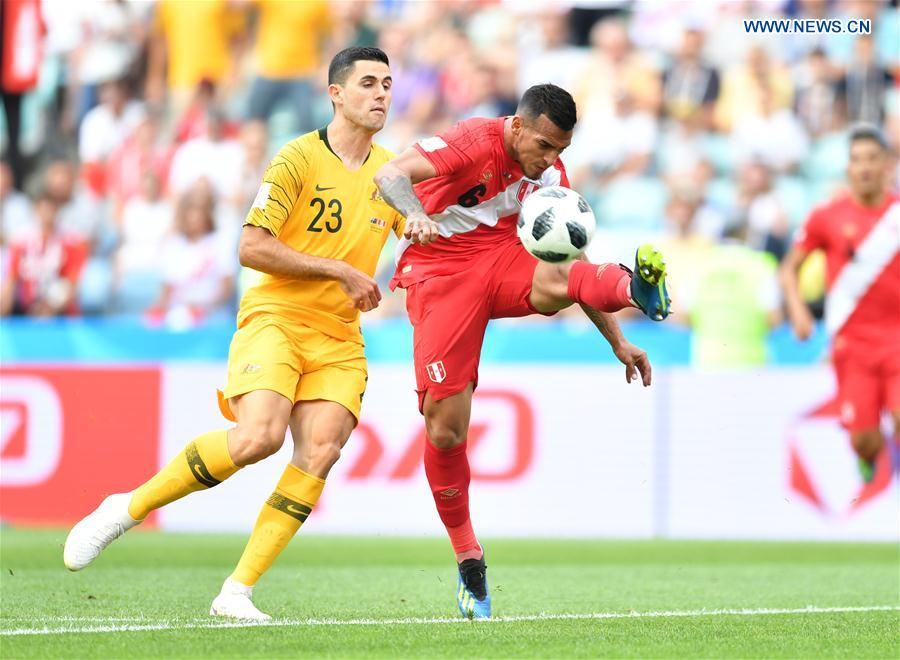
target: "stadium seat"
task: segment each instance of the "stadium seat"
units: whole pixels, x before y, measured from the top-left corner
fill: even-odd
[[[848,142],[845,133],[827,135],[814,143],[807,158],[801,167],[807,177],[814,179],[843,179],[847,163]]]
[[[734,169],[734,151],[729,136],[710,133],[704,136],[703,143],[704,154],[713,166],[718,174],[725,175],[732,173]]]
[[[709,183],[706,190],[706,196],[709,202],[722,212],[727,212],[734,207],[737,196],[737,190],[734,181],[725,177],[718,177]]]
[[[797,227],[806,217],[811,206],[808,182],[798,177],[784,176],[777,179],[774,186],[774,192],[786,214],[792,227]]]
[[[161,292],[162,284],[160,273],[148,270],[134,270],[123,274],[115,292],[115,312],[126,314],[141,314],[157,300]]]
[[[95,257],[88,260],[82,271],[78,282],[77,293],[79,307],[82,313],[86,315],[102,314],[108,310],[108,305],[112,288],[112,269],[108,259]]]
[[[276,151],[281,145],[297,136],[294,126],[294,120],[289,108],[282,106],[278,106],[269,118],[268,122],[270,151]]]
[[[809,183],[809,193],[811,201],[811,208],[824,203],[830,200],[840,191],[846,188],[846,184],[844,180],[838,179],[826,179],[822,180],[813,181]]]

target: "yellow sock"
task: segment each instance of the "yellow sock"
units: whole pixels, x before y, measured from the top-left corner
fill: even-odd
[[[220,483],[239,470],[232,460],[228,450],[227,431],[221,430],[204,434],[191,441],[180,454],[148,481],[135,490],[129,505],[129,515],[136,520],[142,520],[152,511],[195,491],[212,487]]]
[[[276,558],[295,534],[311,512],[322,492],[325,480],[309,474],[289,463],[275,489],[262,508],[247,545],[231,578],[247,586],[253,586],[263,573],[269,569]]]

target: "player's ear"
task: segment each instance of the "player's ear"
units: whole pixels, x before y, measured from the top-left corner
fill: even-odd
[[[511,122],[511,127],[513,136],[518,138],[521,133],[524,126],[524,122],[521,116],[517,115],[513,115]]]
[[[343,103],[343,87],[335,83],[329,84],[327,89],[331,102],[336,105],[338,102]]]

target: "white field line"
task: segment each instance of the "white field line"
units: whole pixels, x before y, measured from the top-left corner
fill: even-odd
[[[123,619],[136,622],[116,625],[122,618],[110,619],[66,617],[52,619],[57,622],[105,621],[107,625],[58,627],[23,628],[0,630],[0,636],[51,635],[156,631],[266,627],[362,626],[378,626],[458,624],[471,622],[461,618],[406,618],[384,619],[314,619],[298,620],[278,619],[266,622],[234,621],[207,619],[179,622],[162,621],[150,623],[138,623],[141,618]],[[891,611],[900,611],[900,605],[874,605],[851,607],[825,607],[809,606],[802,608],[712,609],[674,611],[621,612],[546,614],[500,617],[474,622],[475,625],[566,620],[592,620],[646,618],[679,618],[713,616],[754,616]]]

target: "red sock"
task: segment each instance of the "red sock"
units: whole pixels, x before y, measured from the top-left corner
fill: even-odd
[[[482,554],[470,522],[468,490],[470,481],[470,471],[466,452],[467,442],[446,450],[437,449],[430,441],[426,441],[424,459],[425,471],[436,505],[439,515],[447,530],[458,561],[469,558],[478,558]]]
[[[601,264],[592,264],[581,261],[574,261],[570,270],[568,284],[568,295],[571,300],[588,306],[601,312],[614,312],[632,306],[630,295],[631,275],[623,268],[616,264],[609,263]]]

